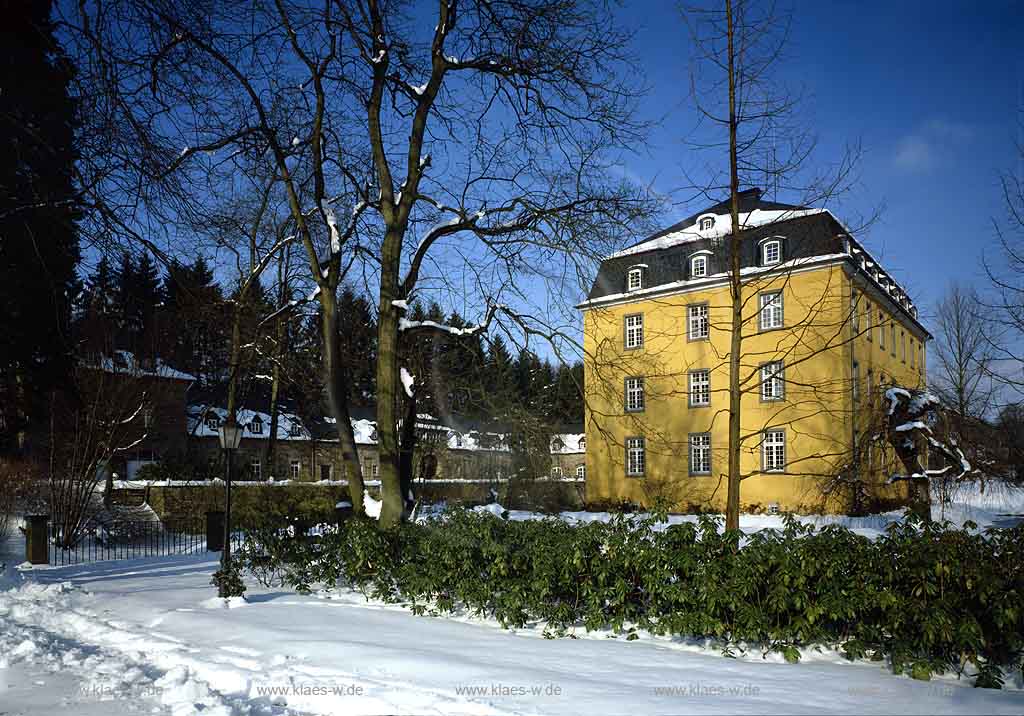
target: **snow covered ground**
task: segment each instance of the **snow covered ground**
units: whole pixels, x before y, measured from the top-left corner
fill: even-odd
[[[17,571],[8,568],[0,578],[0,714],[150,714],[338,714],[439,713],[448,714],[773,713],[1023,713],[1024,699],[1019,674],[1011,676],[1004,691],[976,689],[951,677],[922,682],[891,674],[882,663],[849,662],[832,651],[806,652],[798,665],[755,651],[731,660],[703,644],[643,635],[635,641],[580,630],[574,638],[545,640],[539,627],[507,632],[486,619],[416,617],[400,606],[376,603],[348,590],[305,595],[250,586],[248,598],[225,609],[209,584],[217,555],[180,556]],[[950,511],[992,523],[1024,508],[1015,495],[1000,501],[992,495],[986,510],[966,501]],[[20,561],[20,539],[0,544],[0,561]],[[849,524],[857,530],[880,530],[889,519],[885,516]],[[775,526],[770,516],[745,516],[745,528]],[[566,519],[600,519],[600,515],[572,513]],[[535,516],[513,512],[514,520]]]
[[[962,527],[966,521],[972,521],[981,529],[992,526],[1009,527],[1024,519],[1024,489],[1011,487],[1004,484],[988,484],[983,493],[978,483],[965,483],[954,490],[952,503],[948,505],[934,503],[932,507],[933,519],[945,520]],[[857,517],[841,515],[795,515],[797,520],[820,528],[829,525],[840,525],[866,537],[874,538],[883,533],[888,525],[903,519],[904,511],[893,511],[884,513]],[[757,514],[741,514],[740,529],[747,533],[767,529],[783,529],[785,518],[781,515]],[[519,510],[506,510],[499,504],[493,503],[475,509],[505,516],[512,520],[540,519],[547,516],[539,513]],[[558,517],[571,523],[607,521],[613,516],[607,512],[572,511],[559,513]],[[698,522],[698,515],[670,515],[665,525]],[[441,512],[441,505],[425,509],[424,517]]]

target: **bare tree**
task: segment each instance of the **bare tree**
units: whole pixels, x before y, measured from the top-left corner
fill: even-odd
[[[293,240],[304,247],[309,270],[305,281],[316,289],[307,301],[319,301],[324,347],[321,353],[325,391],[335,420],[355,512],[361,512],[363,487],[347,405],[347,391],[337,335],[337,289],[360,247],[347,245],[367,204],[369,187],[345,165],[344,124],[352,108],[345,59],[339,56],[334,1],[326,0],[317,8],[301,3],[241,2],[207,3],[148,0],[75,7],[64,21],[81,71],[80,90],[91,134],[82,180],[96,224],[95,235],[114,234],[144,244],[163,255],[148,231],[155,218],[167,217],[175,226],[211,215],[209,204],[224,188],[255,184],[273,205],[283,201],[291,220]],[[353,207],[351,218],[342,225],[333,206],[346,203]],[[249,266],[264,268],[273,251]],[[334,180],[336,190],[328,197],[327,180]],[[232,373],[236,372],[239,356],[232,356]]]
[[[1021,278],[1024,274],[1024,169],[1024,143],[1016,145],[1017,169],[1003,172],[1000,179],[1005,215],[993,221],[997,242],[998,258],[985,257],[983,264],[992,288],[992,295],[984,300],[985,308],[990,309],[992,330],[987,335],[991,356],[991,377],[1010,395],[1024,393],[1024,282]],[[1018,121],[1024,128],[1024,117]]]
[[[721,328],[729,334],[728,367],[728,452],[726,528],[738,528],[741,481],[751,475],[742,473],[740,458],[748,443],[761,440],[762,431],[743,427],[743,396],[759,389],[761,368],[755,356],[744,350],[744,338],[757,314],[748,307],[761,289],[743,273],[743,257],[754,225],[741,209],[742,187],[762,184],[774,194],[780,191],[799,197],[790,216],[800,216],[801,207],[823,207],[848,188],[860,149],[850,148],[836,165],[821,173],[809,169],[816,142],[814,135],[798,123],[802,98],[781,86],[776,70],[787,44],[791,18],[773,3],[756,0],[725,0],[721,6],[685,9],[684,15],[690,27],[696,54],[696,66],[691,78],[691,93],[702,121],[721,133],[706,139],[697,138],[691,142],[697,149],[728,154],[728,172],[710,169],[710,178],[693,183],[702,197],[711,198],[724,190],[728,196],[730,223],[727,237],[729,286],[728,325]],[[796,319],[794,330],[819,333],[827,339],[821,350],[830,350],[853,337],[839,329],[852,318],[853,307],[830,305],[835,288],[823,287],[821,303]],[[798,341],[787,349],[795,354],[786,365],[810,360],[822,351],[803,351]],[[825,407],[825,393],[849,390],[837,384],[820,391],[815,400]],[[794,420],[779,415],[779,420],[794,425]],[[836,329],[836,336],[829,337],[829,325]]]
[[[999,462],[991,452],[991,436],[987,424],[991,412],[996,406],[996,382],[993,377],[996,354],[992,342],[995,330],[978,295],[973,291],[953,284],[939,303],[936,314],[939,335],[935,345],[931,387],[941,400],[949,427],[949,442],[966,452],[972,464],[984,474]],[[943,503],[948,502],[952,485],[948,473],[938,480]]]
[[[454,332],[447,327],[403,323],[403,308],[418,290],[456,293],[479,310],[481,329],[498,310],[512,322],[532,323],[532,313],[516,309],[515,300],[529,291],[516,277],[540,272],[535,268],[595,256],[609,236],[638,215],[642,194],[606,176],[610,151],[639,136],[630,114],[637,87],[626,63],[629,36],[600,2],[585,0],[438,2],[436,30],[424,37],[414,12],[398,3],[348,0],[202,3],[164,0],[121,1],[97,8],[81,6],[68,22],[94,90],[97,126],[119,151],[108,153],[118,160],[96,163],[92,187],[128,175],[115,193],[169,212],[193,212],[198,198],[192,179],[211,163],[234,177],[270,176],[287,204],[297,242],[304,247],[322,323],[324,384],[337,429],[356,512],[362,509],[362,477],[347,409],[348,392],[337,337],[337,288],[352,269],[378,293],[377,407],[384,500],[381,523],[394,524],[403,516],[398,435],[400,348],[402,330]],[[115,207],[108,221],[124,231],[123,207]],[[133,143],[142,161],[123,149]],[[130,228],[136,240],[149,240],[136,228]]]
[[[111,460],[143,442],[146,437],[146,413],[154,401],[155,380],[136,364],[119,363],[115,358],[105,358],[97,365],[79,365],[73,376],[74,389],[66,395],[53,397],[53,416],[50,435],[49,498],[50,513],[60,546],[67,548],[75,545],[97,508],[96,497],[108,471]]]

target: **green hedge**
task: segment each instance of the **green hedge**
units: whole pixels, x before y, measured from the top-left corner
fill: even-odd
[[[616,517],[611,522],[570,525],[558,520],[508,521],[490,514],[454,510],[437,519],[384,532],[371,522],[352,520],[312,538],[295,538],[295,530],[266,527],[250,533],[240,559],[262,579],[307,591],[315,585],[352,585],[375,599],[408,603],[416,613],[444,614],[463,609],[513,628],[541,619],[549,636],[563,635],[569,627],[609,628],[635,639],[638,628],[656,634],[718,639],[728,653],[755,645],[798,661],[801,648],[817,645],[838,646],[850,658],[888,659],[894,671],[928,679],[932,673],[974,667],[978,686],[999,687],[1003,668],[1021,668],[1024,577],[1024,528],[993,530],[982,535],[944,525],[923,525],[907,519],[874,541],[832,525],[818,531],[788,518],[783,531],[719,532],[720,522],[705,516],[697,523],[657,527],[655,518]]]
[[[275,524],[294,518],[300,518],[309,523],[335,521],[335,504],[342,500],[348,500],[348,490],[344,486],[303,483],[283,484],[234,482],[232,489],[232,525],[245,527],[269,522]],[[162,518],[187,517],[201,518],[209,510],[223,510],[225,486],[221,483],[180,486],[152,486],[146,489],[146,498],[149,504]]]

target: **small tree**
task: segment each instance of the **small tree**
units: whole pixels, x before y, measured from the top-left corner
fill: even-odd
[[[990,456],[990,431],[986,422],[995,405],[996,384],[992,377],[996,355],[991,343],[994,328],[977,294],[954,284],[949,288],[937,308],[938,337],[934,345],[930,386],[942,403],[944,420],[948,423],[949,440],[969,456],[973,465],[984,473],[986,465],[996,466],[999,462]],[[947,474],[937,479],[943,502],[948,502],[952,485]]]
[[[76,544],[98,506],[98,491],[109,474],[112,460],[143,442],[146,437],[146,415],[153,402],[150,380],[137,364],[126,364],[103,358],[99,364],[80,364],[73,373],[73,390],[53,397],[48,476],[48,500],[52,522],[61,547],[68,548]]]

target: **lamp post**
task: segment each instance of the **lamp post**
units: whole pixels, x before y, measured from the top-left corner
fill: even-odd
[[[231,565],[231,486],[234,451],[238,449],[242,434],[242,428],[236,421],[233,416],[229,416],[219,428],[219,436],[220,444],[226,455],[225,505],[224,524],[224,537],[221,558],[221,571],[225,576],[229,573]],[[222,579],[219,596],[224,597],[232,596],[225,593],[225,583]]]

